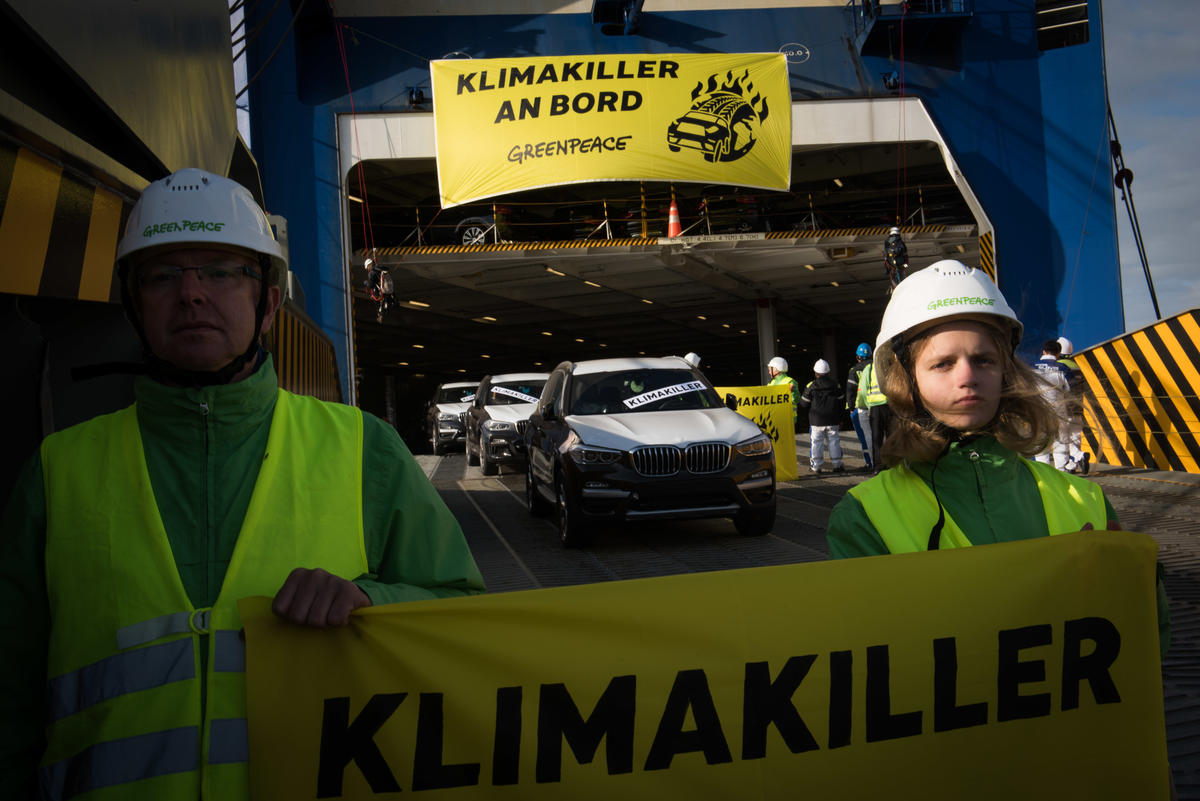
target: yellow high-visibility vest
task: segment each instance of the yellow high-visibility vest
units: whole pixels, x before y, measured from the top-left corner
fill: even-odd
[[[881,390],[873,362],[866,365],[860,375],[858,398],[867,408],[887,404],[887,398]]]
[[[924,480],[904,464],[882,472],[875,478],[851,488],[849,492],[859,501],[872,524],[892,554],[928,550],[930,531],[939,516],[937,499]],[[1086,522],[1101,530],[1107,527],[1107,510],[1101,489],[1090,481],[1061,472],[1050,465],[1021,458],[1022,462],[1033,474],[1040,494],[1050,535],[1080,531]],[[940,537],[939,548],[967,547],[973,545],[950,515],[946,514]]]
[[[236,602],[247,596],[273,596],[296,566],[319,567],[350,580],[367,572],[361,505],[363,428],[360,409],[279,391],[263,460],[218,598],[211,608],[195,609],[184,590],[155,499],[134,406],[48,436],[41,449],[47,512],[46,567],[51,623],[48,663],[48,729],[40,779],[48,798],[61,799],[85,792],[90,799],[248,799],[248,737],[245,709],[245,654]]]

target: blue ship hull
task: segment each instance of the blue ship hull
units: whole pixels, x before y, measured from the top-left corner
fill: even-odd
[[[983,0],[911,4],[909,12],[891,4],[863,9],[858,3],[742,3],[735,9],[710,9],[710,3],[646,2],[628,35],[620,18],[594,22],[590,3],[544,3],[547,14],[500,13],[508,3],[411,3],[401,11],[381,2],[339,3],[337,20],[326,9],[302,11],[290,37],[283,14],[271,17],[250,51],[249,71],[262,74],[251,87],[252,147],[261,168],[266,201],[289,220],[292,267],[307,290],[308,312],[336,342],[348,342],[352,323],[342,266],[349,251],[335,222],[342,219],[336,115],[409,112],[415,91],[430,95],[428,60],[459,54],[475,58],[556,55],[740,52],[786,52],[793,102],[919,97],[991,224],[997,281],[1027,327],[1023,351],[1035,352],[1040,341],[1066,333],[1081,347],[1119,335],[1123,330],[1114,194],[1112,189],[1101,20],[1098,0],[1089,0],[1080,36],[1066,46],[1039,45],[1039,3],[1034,0]],[[348,346],[339,355],[340,375],[350,376]],[[283,38],[285,44],[268,64],[269,48]],[[596,2],[597,15],[623,4]],[[346,54],[344,63],[338,43],[339,25]],[[494,14],[470,13],[486,5]]]

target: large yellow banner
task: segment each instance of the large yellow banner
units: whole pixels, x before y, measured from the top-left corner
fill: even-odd
[[[789,385],[775,385],[773,386],[715,387],[723,399],[726,394],[733,394],[737,399],[737,412],[754,421],[773,440],[777,481],[796,480],[799,474],[796,446],[794,412]]]
[[[1126,532],[1087,532],[974,548],[694,574],[389,605],[358,610],[347,628],[318,631],[274,618],[267,599],[246,599],[240,605],[245,631],[252,796],[260,801],[336,798],[427,797],[442,799],[895,799],[1166,799],[1167,762],[1155,600],[1155,543],[1150,537]]]
[[[438,173],[443,207],[529,188],[602,180],[651,180],[713,183],[786,190],[790,185],[791,145],[791,102],[785,55],[775,54],[626,54],[495,59],[438,60],[431,63]]]

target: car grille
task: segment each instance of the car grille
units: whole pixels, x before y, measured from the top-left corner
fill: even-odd
[[[682,468],[693,474],[717,473],[725,469],[730,460],[730,445],[723,443],[696,443],[682,450],[674,446],[650,446],[634,449],[632,453],[634,466],[638,473],[647,476],[664,476],[676,474]]]
[[[730,460],[730,445],[723,443],[699,443],[688,446],[685,453],[685,463],[689,472],[698,474],[719,472],[725,469]]]
[[[461,412],[459,415],[459,423],[463,431],[466,431],[468,427],[469,412]]]
[[[648,476],[663,476],[672,475],[678,472],[680,467],[681,455],[679,449],[673,446],[649,446],[635,449],[631,452],[635,469],[638,473]]]
[[[516,424],[517,433],[522,436],[526,435],[529,425],[529,420],[519,420]]]

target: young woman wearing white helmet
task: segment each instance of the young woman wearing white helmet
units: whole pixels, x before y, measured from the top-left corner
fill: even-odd
[[[1118,525],[1115,513],[1098,485],[1031,460],[1056,434],[1057,416],[1042,398],[1036,374],[1013,354],[1022,334],[1022,324],[987,274],[948,259],[912,274],[897,286],[886,309],[876,343],[874,363],[895,418],[880,455],[889,469],[851,489],[834,509],[826,531],[831,557],[839,558],[979,545]],[[1164,653],[1169,639],[1167,610],[1160,580],[1160,640]]]

